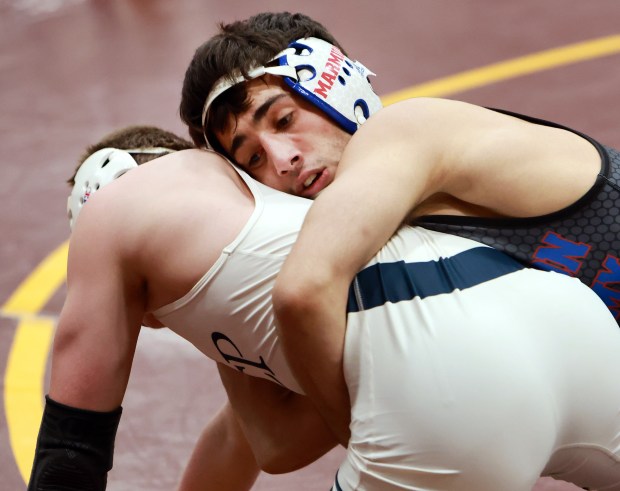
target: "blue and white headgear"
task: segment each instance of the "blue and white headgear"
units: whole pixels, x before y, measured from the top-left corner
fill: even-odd
[[[174,150],[158,147],[150,148],[145,148],[122,150],[114,148],[104,148],[95,152],[85,159],[77,171],[74,180],[74,185],[67,201],[67,210],[71,230],[83,206],[94,193],[138,165],[132,154],[149,154],[170,153]]]
[[[352,135],[368,118],[382,107],[381,101],[372,88],[368,76],[376,75],[359,62],[353,61],[344,55],[338,48],[323,40],[311,37],[297,40],[273,58],[278,64],[274,66],[260,66],[249,71],[247,79],[239,72],[220,78],[214,85],[203,106],[202,119],[203,130],[207,147],[213,148],[207,138],[206,126],[209,109],[217,97],[234,85],[268,74],[282,76],[289,87],[304,98],[322,110],[346,131]]]

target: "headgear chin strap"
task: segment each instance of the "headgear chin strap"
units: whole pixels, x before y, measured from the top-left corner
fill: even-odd
[[[214,85],[205,102],[202,114],[202,126],[207,148],[213,148],[207,137],[206,127],[208,120],[208,112],[215,99],[232,86],[269,74],[282,76],[289,87],[305,99],[318,107],[350,134],[354,133],[364,121],[382,107],[380,99],[375,93],[368,79],[373,73],[360,63],[349,59],[338,48],[323,40],[311,37],[297,40],[270,61],[278,61],[278,66],[260,66],[249,71],[247,79],[238,71],[220,78]]]
[[[83,206],[94,193],[138,165],[132,154],[147,154],[170,153],[174,150],[159,147],[143,148],[123,150],[113,148],[104,148],[97,151],[84,160],[76,173],[74,180],[74,185],[67,201],[67,211],[71,229],[73,229],[75,221]]]

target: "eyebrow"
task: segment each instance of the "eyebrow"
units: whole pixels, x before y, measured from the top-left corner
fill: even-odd
[[[288,93],[279,93],[269,98],[258,107],[252,116],[253,123],[258,123],[264,118],[271,107],[275,103],[282,98],[288,97]],[[231,146],[229,153],[234,158],[235,153],[247,138],[245,135],[241,134],[234,137],[232,141]]]

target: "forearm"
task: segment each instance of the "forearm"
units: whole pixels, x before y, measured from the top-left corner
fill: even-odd
[[[350,406],[349,394],[344,378],[343,363],[344,340],[346,325],[346,293],[349,289],[343,284],[343,277],[312,284],[306,283],[301,296],[295,296],[294,291],[287,289],[285,295],[274,291],[274,310],[276,314],[279,336],[290,367],[305,393],[313,402],[341,445],[346,446],[349,438]]]
[[[59,321],[53,347],[50,391],[47,399],[39,432],[29,491],[89,489],[101,491],[106,488],[107,474],[112,467],[115,437],[121,413],[121,404],[128,380],[137,338],[140,327],[137,312],[133,319],[129,316],[122,322],[120,316],[113,315],[115,305],[104,304],[100,309],[83,307],[93,298],[98,298],[97,292],[75,298],[77,289],[70,286],[67,300]],[[94,316],[85,315],[85,311],[95,312]],[[110,319],[104,314],[112,314]]]
[[[351,196],[347,189],[360,189],[361,184],[356,176],[350,175],[351,179],[336,181],[314,203],[307,217],[297,242],[278,276],[273,293],[273,302],[277,329],[288,361],[303,390],[312,400],[342,444],[347,442],[350,405],[342,365],[346,325],[346,307],[349,289],[354,276],[385,243],[399,226],[406,214],[404,206],[399,214],[394,210],[383,213],[391,204],[379,205],[379,190],[370,191],[363,197],[377,206],[365,208],[358,197]]]
[[[289,362],[299,383],[338,435],[341,442],[344,436],[349,405],[343,376],[342,361],[346,322],[346,305],[349,288],[354,277],[388,240],[410,213],[430,178],[427,173],[413,180],[411,169],[405,162],[411,155],[409,143],[411,139],[394,134],[396,130],[381,122],[383,109],[360,128],[347,146],[335,180],[316,200],[309,211],[297,241],[277,278],[273,294],[273,301],[277,327]]]
[[[131,357],[134,347],[134,341],[127,342],[127,349],[109,350],[106,357],[94,352],[100,345],[101,337],[93,336],[88,325],[79,330],[66,316],[61,318],[55,340],[52,361],[52,377],[38,437],[33,467],[28,491],[87,489],[102,491],[106,489],[107,475],[112,466],[115,438],[121,412],[120,406],[131,366]],[[130,353],[124,356],[118,353]]]
[[[252,450],[244,435],[231,407],[227,402],[207,425],[201,434],[186,468],[178,491],[218,491],[222,490],[237,491],[245,491],[251,489],[260,471]]]

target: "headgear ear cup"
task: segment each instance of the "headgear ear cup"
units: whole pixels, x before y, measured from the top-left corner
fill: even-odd
[[[296,78],[284,77],[285,82],[296,92],[307,100],[321,109],[349,133],[353,133],[374,113],[382,107],[380,99],[375,93],[368,79],[373,73],[360,63],[347,58],[337,47],[317,38],[304,38],[291,43],[288,49],[280,54],[278,60],[281,66],[293,66],[298,74]]]
[[[71,229],[72,229],[76,219],[84,205],[93,194],[128,171],[139,166],[129,152],[122,150],[111,148],[104,148],[94,153],[87,158],[78,169],[74,180],[75,182],[69,197],[67,205],[67,211]]]

